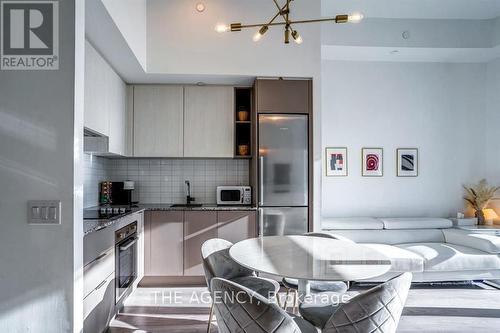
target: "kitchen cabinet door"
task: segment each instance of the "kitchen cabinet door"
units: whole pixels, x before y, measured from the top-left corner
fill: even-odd
[[[107,91],[109,103],[109,151],[112,153],[125,156],[127,152],[127,89],[126,85],[114,71],[112,71],[107,74],[109,84],[107,88]]]
[[[108,103],[108,97],[104,92],[106,88],[106,70],[107,64],[105,61],[93,47],[90,43],[86,42],[85,47],[85,73],[84,96],[85,100],[84,111],[84,126],[87,128],[104,135],[109,136],[109,111],[107,107]]]
[[[106,61],[93,47],[90,43],[86,42],[85,53],[85,97],[84,126],[92,131],[109,137],[109,152],[118,155],[126,155],[127,145],[127,86],[120,77]]]
[[[113,274],[103,278],[103,281],[88,295],[83,299],[83,312],[84,316],[83,333],[96,333],[105,332],[111,320],[115,314],[115,282],[114,271]]]
[[[134,88],[134,107],[133,152],[135,157],[183,157],[183,87],[170,85],[136,85]]]
[[[257,230],[256,211],[218,211],[218,237],[234,243],[250,238],[257,237]]]
[[[146,219],[147,234],[145,238],[145,246],[150,248],[145,252],[146,256],[145,276],[183,276],[183,211],[153,211],[145,213],[149,216]]]
[[[256,81],[256,88],[257,110],[258,113],[296,113],[307,114],[310,112],[311,104],[311,80],[282,80],[260,79]]]
[[[206,240],[218,237],[217,228],[217,212],[213,211],[186,211],[184,218],[184,276],[203,276],[204,272],[202,267],[201,246]]]
[[[233,87],[218,86],[186,86],[185,91],[184,102],[185,106],[184,125],[184,157],[227,158],[232,158],[234,154],[234,91]]]

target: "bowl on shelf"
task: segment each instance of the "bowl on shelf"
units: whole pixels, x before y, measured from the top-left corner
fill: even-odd
[[[238,155],[241,156],[248,156],[250,151],[250,149],[249,145],[245,144],[241,144],[243,145],[238,145]]]
[[[249,116],[249,112],[245,110],[240,110],[241,111],[238,111],[237,115],[238,117],[238,121],[248,121]]]

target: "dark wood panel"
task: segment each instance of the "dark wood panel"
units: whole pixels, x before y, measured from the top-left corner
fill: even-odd
[[[218,237],[217,226],[217,212],[196,211],[186,211],[184,215],[184,266],[184,276],[203,276],[204,272],[202,267],[201,246],[206,240]]]
[[[301,113],[303,114],[310,113],[310,101],[309,84],[310,80],[298,80],[258,79],[256,81],[257,93],[257,113]]]

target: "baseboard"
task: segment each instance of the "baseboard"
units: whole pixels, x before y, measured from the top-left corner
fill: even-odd
[[[143,288],[166,287],[206,287],[206,282],[205,277],[201,276],[146,276],[139,282],[138,286]]]

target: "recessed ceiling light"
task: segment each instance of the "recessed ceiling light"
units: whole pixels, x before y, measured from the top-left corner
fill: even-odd
[[[389,53],[393,55],[399,53],[399,51],[397,50],[393,50]]]
[[[197,3],[196,6],[196,10],[199,12],[203,12],[205,9],[205,5],[202,3]]]
[[[195,83],[197,84],[195,85],[199,86],[203,86],[207,85],[203,82],[200,81]]]

